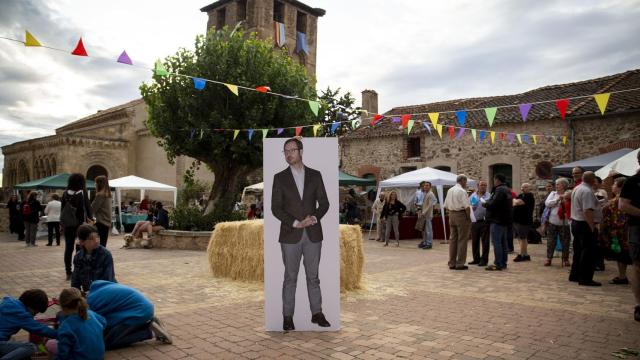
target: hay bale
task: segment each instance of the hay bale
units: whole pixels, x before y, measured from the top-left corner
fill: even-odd
[[[211,238],[207,249],[209,265],[213,275],[217,277],[224,277],[242,281],[264,281],[264,240],[263,236],[264,220],[251,220],[249,221],[229,222],[217,224]],[[350,225],[340,225],[340,251],[341,255],[340,268],[340,283],[341,291],[357,290],[362,288],[362,273],[364,262],[361,227]]]

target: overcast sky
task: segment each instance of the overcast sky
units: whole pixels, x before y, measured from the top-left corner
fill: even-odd
[[[379,109],[381,113],[393,107],[466,97],[500,95],[521,92],[541,86],[589,79],[640,67],[640,1],[530,1],[304,0],[310,6],[323,8],[328,12],[319,20],[317,72],[319,90],[328,86],[351,91],[359,102],[362,89],[375,89],[379,94]],[[72,50],[81,35],[89,54],[115,59],[108,62],[90,58],[82,58],[42,48],[26,48],[20,44],[0,39],[0,146],[26,139],[54,134],[55,128],[84,116],[140,97],[138,89],[140,83],[151,79],[148,71],[115,63],[116,58],[125,49],[135,63],[150,66],[154,60],[176,52],[179,47],[191,48],[196,35],[205,31],[207,16],[198,9],[214,1],[193,0],[163,1],[0,0],[0,36],[23,39],[26,28],[45,45]]]

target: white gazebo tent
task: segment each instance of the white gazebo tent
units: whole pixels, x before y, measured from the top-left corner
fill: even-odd
[[[124,227],[122,222],[121,193],[122,190],[140,190],[140,199],[143,200],[146,190],[161,191],[172,191],[174,196],[174,207],[177,203],[177,188],[175,187],[132,175],[123,177],[111,180],[109,182],[110,187],[116,189],[116,195],[119,217],[120,217],[121,231],[124,231]]]
[[[378,194],[385,189],[396,189],[397,194],[400,201],[405,204],[411,204],[415,199],[415,195],[421,181],[429,181],[436,190],[440,207],[444,202],[444,186],[454,186],[456,183],[457,174],[452,173],[428,167],[401,174],[395,177],[380,182],[378,190]],[[470,187],[475,187],[476,181],[469,178],[467,184]],[[445,239],[446,239],[445,217],[443,215],[442,220]]]
[[[254,184],[246,187],[244,188],[242,193],[241,200],[244,199],[246,191],[263,191],[264,187],[264,183],[262,182],[260,183]]]
[[[639,165],[637,159],[640,148],[630,152],[625,155],[609,163],[595,172],[596,176],[598,176],[603,179],[609,176],[610,171],[616,171],[616,172],[626,176],[630,176],[635,175],[638,170]]]

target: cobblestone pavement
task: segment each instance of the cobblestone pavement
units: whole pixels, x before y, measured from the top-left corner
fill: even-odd
[[[615,263],[607,263],[607,271],[596,273],[596,280],[604,283],[602,288],[586,288],[567,281],[568,271],[556,261],[552,267],[542,267],[545,245],[530,245],[533,262],[510,263],[508,272],[488,272],[473,265],[469,271],[452,271],[447,268],[448,247],[436,241],[433,251],[416,249],[417,241],[403,241],[400,247],[383,248],[378,242],[365,240],[365,290],[342,294],[342,331],[330,333],[287,333],[265,332],[263,325],[263,292],[261,283],[240,283],[211,277],[208,272],[205,252],[170,250],[121,250],[122,237],[111,237],[108,248],[113,252],[118,280],[141,290],[153,300],[157,312],[174,338],[174,345],[163,345],[150,341],[123,350],[107,352],[107,359],[224,359],[228,358],[383,359],[403,357],[421,359],[616,359],[610,353],[623,347],[640,348],[640,324],[632,319],[633,299],[629,286],[609,285],[608,280],[614,276]],[[62,247],[45,247],[42,239],[37,248],[25,248],[23,244],[5,233],[0,235],[0,294],[18,296],[23,289],[40,287],[54,297],[65,286]]]

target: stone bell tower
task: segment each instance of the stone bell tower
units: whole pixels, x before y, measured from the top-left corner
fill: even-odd
[[[317,19],[325,14],[325,10],[311,7],[297,0],[219,0],[201,9],[202,12],[206,12],[208,16],[207,31],[211,28],[220,29],[225,26],[232,28],[241,22],[245,30],[257,33],[261,39],[272,39],[274,46],[286,49],[290,56],[305,66],[309,74],[315,77],[316,67],[317,33]]]

